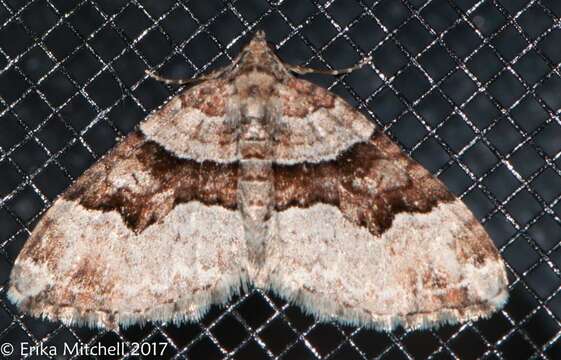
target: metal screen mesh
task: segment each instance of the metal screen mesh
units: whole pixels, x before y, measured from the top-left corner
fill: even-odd
[[[3,286],[0,307],[0,343],[57,345],[81,343],[168,342],[165,354],[151,358],[201,359],[340,359],[499,358],[504,359],[561,358],[561,218],[561,122],[559,116],[561,105],[561,2],[554,0],[381,0],[200,1],[100,0],[96,1],[30,0],[0,0],[0,279]],[[263,28],[285,62],[323,68],[349,66],[372,54],[373,64],[353,73],[339,77],[311,75],[309,79],[332,90],[369,116],[410,154],[438,176],[470,207],[492,236],[508,265],[511,297],[505,309],[487,320],[428,331],[386,333],[319,323],[280,299],[256,289],[231,301],[226,308],[214,307],[201,322],[180,326],[139,325],[116,332],[100,332],[36,320],[19,314],[4,295],[11,266],[38,218],[68,185],[148,114],[180,90],[146,77],[145,68],[171,78],[199,75],[231,61],[255,30]]]

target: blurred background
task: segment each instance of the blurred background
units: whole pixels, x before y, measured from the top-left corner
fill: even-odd
[[[552,0],[330,0],[159,1],[139,0],[64,1],[60,0],[0,0],[0,285],[0,342],[56,345],[80,343],[168,342],[164,358],[187,359],[494,359],[561,359],[561,202],[561,69],[561,1]],[[193,77],[229,63],[257,29],[266,29],[268,39],[284,62],[328,69],[350,66],[371,54],[373,64],[344,76],[309,75],[305,77],[343,97],[392,137],[404,150],[444,181],[470,208],[483,223],[508,265],[511,298],[505,308],[489,319],[430,331],[396,331],[391,333],[319,323],[273,295],[253,288],[223,308],[214,307],[202,321],[182,326],[148,324],[110,332],[65,326],[20,315],[4,296],[12,264],[39,217],[72,182],[148,114],[183,89],[149,79],[144,72],[147,68],[169,78]]]

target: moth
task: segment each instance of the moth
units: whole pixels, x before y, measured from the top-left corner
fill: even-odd
[[[204,76],[199,83],[182,92],[153,114],[73,183],[53,204],[38,223],[17,258],[10,278],[8,296],[25,313],[73,325],[108,328],[152,321],[178,323],[200,319],[212,304],[223,304],[250,285],[274,292],[321,320],[391,330],[398,326],[409,329],[426,328],[487,317],[505,304],[508,294],[505,266],[491,239],[466,206],[446,189],[442,183],[407,155],[367,118],[331,92],[292,75],[313,70],[284,64],[267,44],[264,32],[258,32],[231,65]]]

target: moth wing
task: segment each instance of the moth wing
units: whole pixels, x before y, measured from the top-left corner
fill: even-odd
[[[289,77],[286,82],[276,83],[276,90],[278,94],[278,114],[275,125],[274,162],[281,164],[294,164],[300,162],[310,162],[315,163],[336,158],[340,153],[354,144],[367,141],[370,137],[374,129],[374,125],[342,99],[324,89],[305,80]]]
[[[188,89],[174,98],[159,112],[153,114],[140,124],[140,128],[148,140],[158,142],[167,150],[173,153],[178,157],[200,161],[213,161],[221,163],[230,163],[239,160],[237,149],[237,129],[240,117],[239,102],[237,98],[235,86],[226,79],[220,77],[215,79],[210,79]]]
[[[36,226],[17,259],[11,274],[8,297],[22,309],[33,315],[61,321],[67,324],[84,324],[94,327],[112,327],[153,320],[176,322],[200,317],[211,304],[225,302],[245,281],[245,247],[241,218],[235,207],[236,198],[237,170],[233,165],[202,164],[189,160],[179,159],[156,143],[145,139],[141,132],[136,132],[129,135],[106,156],[85,172],[51,207]]]
[[[268,261],[260,279],[262,286],[267,287],[322,319],[334,319],[347,324],[369,326],[389,330],[401,325],[407,328],[432,327],[444,323],[454,323],[488,316],[505,303],[507,296],[507,279],[504,265],[496,248],[483,228],[463,203],[448,192],[442,183],[406,155],[381,132],[377,132],[368,143],[357,145],[333,161],[314,165],[276,166],[275,171],[276,211],[274,218],[277,234],[268,251]]]

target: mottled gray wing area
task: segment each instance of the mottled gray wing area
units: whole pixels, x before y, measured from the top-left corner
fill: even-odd
[[[368,141],[374,129],[374,125],[360,113],[354,110],[350,105],[327,90],[302,79],[288,77],[285,82],[280,82],[275,85],[276,95],[275,99],[278,103],[274,107],[278,112],[275,120],[273,159],[276,164],[295,164],[300,162],[317,163],[323,161],[335,159],[342,152],[357,143]]]
[[[156,143],[146,140],[139,131],[127,137],[106,156],[85,172],[66,193],[56,201],[37,225],[16,261],[11,276],[8,296],[22,309],[33,315],[59,320],[69,324],[86,324],[93,327],[112,327],[151,320],[176,321],[199,318],[210,304],[226,302],[246,281],[246,252],[241,219],[236,207],[237,165],[202,164],[189,160],[179,159]]]
[[[507,296],[507,280],[504,264],[488,235],[464,204],[448,192],[441,182],[404,154],[382,132],[376,132],[368,143],[357,145],[335,160],[319,164],[275,166],[276,212],[271,221],[275,222],[277,234],[267,252],[267,262],[258,282],[297,304],[322,319],[334,319],[344,323],[370,326],[387,330],[399,325],[409,328],[426,327],[486,317],[505,303]]]
[[[171,100],[162,111],[152,114],[139,127],[148,139],[158,143],[180,158],[202,161],[212,161],[222,163],[230,163],[239,160],[237,145],[238,130],[240,115],[239,102],[234,85],[226,79],[220,78],[205,81],[185,91]]]

